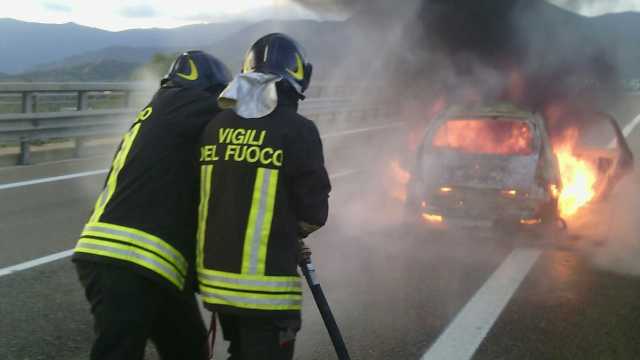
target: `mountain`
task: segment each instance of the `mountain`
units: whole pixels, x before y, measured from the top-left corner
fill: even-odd
[[[109,72],[99,72],[96,64],[108,65],[109,69],[125,68],[148,63],[156,53],[173,54],[193,48],[199,48],[210,52],[224,61],[234,72],[240,68],[242,58],[249,45],[262,35],[276,31],[290,34],[303,44],[314,64],[315,79],[324,78],[339,68],[344,81],[387,74],[397,77],[396,72],[404,72],[409,82],[429,71],[439,71],[426,64],[422,54],[432,52],[428,40],[419,41],[415,34],[421,33],[423,25],[408,23],[402,38],[387,36],[391,24],[403,16],[357,13],[352,18],[342,21],[291,20],[221,23],[187,26],[174,29],[146,29],[110,32],[73,24],[53,25],[28,23],[0,18],[0,51],[3,55],[0,61],[0,72],[13,74],[27,70],[22,76],[28,78],[69,78],[71,70],[82,70],[85,77],[99,77],[87,73],[94,70],[106,77],[99,80],[111,80]],[[584,17],[540,0],[534,1],[524,0],[525,6],[516,18],[496,20],[496,15],[488,16],[486,27],[482,22],[460,25],[459,12],[452,11],[454,21],[444,21],[446,40],[452,40],[454,52],[469,53],[465,46],[479,46],[482,53],[495,54],[499,46],[478,44],[485,40],[500,41],[506,38],[534,69],[555,69],[541,83],[555,79],[554,71],[563,74],[575,68],[597,66],[599,61],[605,64],[612,64],[623,78],[640,78],[640,42],[636,40],[640,31],[640,13],[609,14],[597,17]],[[400,64],[400,69],[387,67],[382,59],[391,59]],[[517,29],[499,27],[510,22],[520,23]],[[505,3],[511,0],[495,0],[495,3]],[[471,13],[471,21],[479,16]],[[116,77],[127,72],[121,69]],[[482,30],[470,32],[474,27]]]
[[[541,28],[546,29],[540,33],[546,39],[540,39],[539,44],[543,46],[553,46],[553,53],[562,53],[573,58],[583,56],[588,52],[601,51],[603,60],[612,63],[622,77],[640,76],[640,43],[637,38],[640,33],[640,13],[632,12],[609,14],[593,17],[584,17],[556,7],[552,5],[547,4],[536,18],[542,20]]]
[[[196,47],[202,44],[211,44],[248,25],[244,22],[217,23],[185,26],[173,29],[139,29],[114,32],[97,29],[72,23],[60,24],[48,24],[25,22],[12,19],[0,19],[0,53],[2,57],[0,64],[0,72],[14,74],[28,70],[36,65],[56,62],[68,57],[98,50],[113,46],[144,47]]]
[[[205,47],[205,50],[219,57],[234,70],[239,69],[244,55],[251,44],[263,35],[274,32],[281,32],[291,35],[301,43],[314,63],[319,66],[316,70],[328,70],[330,66],[341,62],[346,57],[354,39],[349,21],[330,21],[296,20],[294,21],[265,21],[254,24],[230,35],[223,39]]]
[[[155,47],[142,47],[120,46],[112,46],[102,49],[84,53],[67,57],[61,60],[45,64],[40,64],[31,68],[28,72],[50,70],[72,66],[94,63],[109,60],[131,63],[140,65],[146,63],[151,60],[154,55],[160,53],[177,52],[177,50],[171,48]]]
[[[608,44],[615,49],[615,56],[617,60],[617,64],[623,78],[629,78],[640,79],[640,41],[638,41],[638,34],[640,34],[640,14],[633,12],[628,12],[624,13],[603,15],[592,19],[596,32],[603,42]]]
[[[71,65],[43,70],[37,70],[26,72],[16,75],[8,75],[4,78],[0,77],[0,81],[25,82],[90,82],[113,81],[129,81],[136,70],[140,67],[139,63],[126,62],[115,60],[101,60],[91,63],[76,65]]]
[[[538,49],[540,56],[551,56],[571,64],[580,64],[580,59],[590,59],[592,67],[599,67],[604,71],[607,66],[612,67],[611,71],[615,71],[618,76],[624,79],[635,78],[640,78],[640,42],[637,37],[640,32],[640,13],[632,12],[609,14],[593,17],[586,17],[578,15],[552,5],[544,3],[536,16],[532,17],[538,25],[538,37],[533,42]]]
[[[209,52],[222,60],[234,71],[239,69],[244,55],[249,45],[257,39],[265,34],[273,32],[282,32],[294,35],[305,47],[311,59],[316,59],[317,71],[325,72],[330,71],[330,67],[341,62],[345,58],[347,50],[351,48],[353,40],[348,22],[334,21],[297,20],[293,21],[263,21],[247,26],[241,30],[232,33],[220,40],[205,42],[199,46],[147,47],[111,46],[63,58],[54,62],[35,65],[27,71],[14,75],[13,80],[20,78],[32,81],[41,81],[45,79],[53,81],[64,81],[70,77],[73,70],[82,69],[85,73],[91,69],[97,69],[97,64],[107,64],[124,63],[128,66],[137,65],[139,66],[149,62],[157,54],[174,54],[194,48],[202,49]],[[101,71],[101,75],[109,75],[109,71]],[[328,48],[335,48],[330,53],[324,50]],[[335,49],[337,41],[341,42],[340,47]],[[107,77],[99,80],[108,81],[113,80]],[[55,76],[62,76],[58,80]]]

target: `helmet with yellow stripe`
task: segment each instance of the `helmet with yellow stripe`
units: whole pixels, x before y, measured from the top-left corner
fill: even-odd
[[[247,52],[243,65],[242,73],[258,72],[261,73],[279,75],[291,85],[301,98],[304,98],[303,94],[309,86],[312,73],[312,64],[307,61],[306,54],[303,48],[292,38],[282,33],[273,33],[265,36],[256,41]]]
[[[168,72],[161,81],[161,86],[166,86],[170,85],[188,88],[193,88],[206,91],[218,92],[228,84],[231,80],[231,74],[227,67],[219,60],[213,56],[205,52],[196,50],[192,50],[179,55],[170,67]]]

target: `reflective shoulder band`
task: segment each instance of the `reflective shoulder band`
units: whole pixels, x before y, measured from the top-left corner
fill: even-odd
[[[84,253],[108,257],[133,263],[148,269],[158,274],[171,282],[181,290],[184,289],[185,277],[181,274],[170,264],[162,258],[152,253],[134,246],[108,241],[85,238],[81,238],[75,248],[75,253]]]
[[[188,264],[184,257],[175,249],[170,245],[161,239],[148,233],[135,229],[122,226],[99,222],[86,224],[81,236],[89,236],[109,239],[133,245],[147,250],[160,256],[173,265],[184,276],[187,272]]]

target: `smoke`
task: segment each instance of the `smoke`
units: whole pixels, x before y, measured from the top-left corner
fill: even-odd
[[[434,0],[406,1],[399,5],[395,2],[384,1],[340,0],[297,0],[300,4],[318,11],[352,13],[351,20],[364,35],[360,40],[368,46],[368,51],[352,52],[352,58],[385,58],[379,78],[385,77],[397,96],[404,99],[435,93],[446,94],[456,99],[461,91],[467,92],[471,88],[486,100],[505,99],[533,108],[539,108],[559,98],[567,100],[582,99],[584,104],[592,104],[592,100],[612,91],[617,81],[616,59],[611,57],[615,52],[596,32],[586,18],[561,9],[541,0]],[[402,25],[402,36],[392,40],[392,45],[385,37],[388,29]],[[576,6],[572,0],[569,5]]]
[[[411,0],[400,3],[381,0],[294,0],[300,4],[315,11],[348,13],[351,17],[347,21],[350,40],[344,53],[343,63],[332,72],[333,80],[363,87],[353,95],[377,104],[381,98],[402,108],[395,120],[413,120],[423,126],[415,126],[419,134],[442,101],[446,103],[510,101],[534,111],[547,112],[560,108],[568,113],[583,114],[609,108],[618,96],[619,73],[616,44],[608,40],[592,20],[542,0]],[[568,8],[582,8],[603,3],[594,1],[564,1],[561,5]],[[591,128],[586,116],[574,116],[572,124]]]
[[[640,173],[637,172],[631,176],[627,177],[617,186],[616,190],[607,201],[592,204],[589,212],[585,213],[572,224],[575,249],[589,257],[596,266],[604,270],[625,274],[640,276],[640,264],[637,260],[640,255],[640,244],[637,235],[640,230],[640,226],[635,215],[640,207],[640,198],[635,190],[640,182]]]
[[[398,6],[398,4],[389,1],[379,0],[307,0],[293,0],[296,2],[308,8],[316,11],[334,13],[356,13],[360,16],[363,14],[369,15],[386,11],[395,11],[403,6]],[[404,3],[404,7],[408,6]],[[410,0],[405,3],[411,2]]]

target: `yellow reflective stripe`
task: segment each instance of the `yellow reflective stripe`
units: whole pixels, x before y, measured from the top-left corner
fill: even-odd
[[[257,268],[256,270],[257,274],[265,274],[266,261],[268,244],[270,235],[277,190],[278,178],[279,173],[278,170],[268,170],[271,174],[269,181],[267,193],[266,206],[263,223],[261,227],[260,240],[257,261]]]
[[[261,294],[241,292],[212,288],[201,285],[200,290],[201,298],[205,303],[226,305],[240,308],[262,310],[300,310],[302,306],[302,295],[294,294]]]
[[[199,271],[198,276],[200,283],[207,285],[234,289],[251,291],[274,292],[302,292],[302,285],[299,277],[274,277],[260,276],[251,278],[245,277],[232,277],[224,275],[215,274]]]
[[[242,274],[254,274],[256,273],[251,271],[251,261],[254,236],[257,219],[260,205],[261,193],[265,172],[265,168],[258,168],[257,171],[255,180],[250,212],[246,228],[243,251],[242,268]]]
[[[244,279],[260,281],[264,280],[265,281],[295,281],[301,278],[297,276],[276,276],[256,275],[242,274],[226,272],[214,270],[206,269],[199,270],[204,273],[227,278],[230,279]]]
[[[208,217],[208,211],[211,193],[213,165],[202,165],[200,173],[200,191],[199,220],[197,236],[198,247],[197,256],[197,264],[198,268],[204,268],[204,246],[206,235],[206,228]]]
[[[95,222],[99,221],[109,201],[115,192],[117,185],[117,179],[120,172],[124,166],[126,159],[136,137],[137,137],[141,124],[137,123],[132,127],[130,131],[125,134],[121,147],[116,156],[113,162],[109,177],[106,185],[96,203],[93,214],[90,219],[90,222]]]
[[[108,257],[130,262],[146,268],[158,274],[168,280],[182,290],[184,286],[185,278],[177,271],[165,260],[158,256],[145,250],[129,245],[94,239],[81,238],[78,242],[74,251],[77,253],[84,253]]]
[[[303,288],[299,287],[289,287],[258,285],[247,285],[223,281],[208,280],[200,275],[200,284],[206,286],[210,286],[231,289],[247,291],[268,292],[280,293],[287,292],[301,292]]]
[[[94,236],[117,240],[141,247],[161,255],[166,259],[172,262],[183,275],[187,273],[188,264],[184,257],[175,249],[170,245],[161,239],[148,233],[135,229],[107,223],[97,222],[99,223],[89,223],[85,225],[82,236]]]
[[[255,181],[251,207],[244,240],[242,270],[242,274],[252,274],[263,275],[265,271],[266,258],[268,242],[270,234],[276,195],[278,178],[278,170],[258,168]]]

